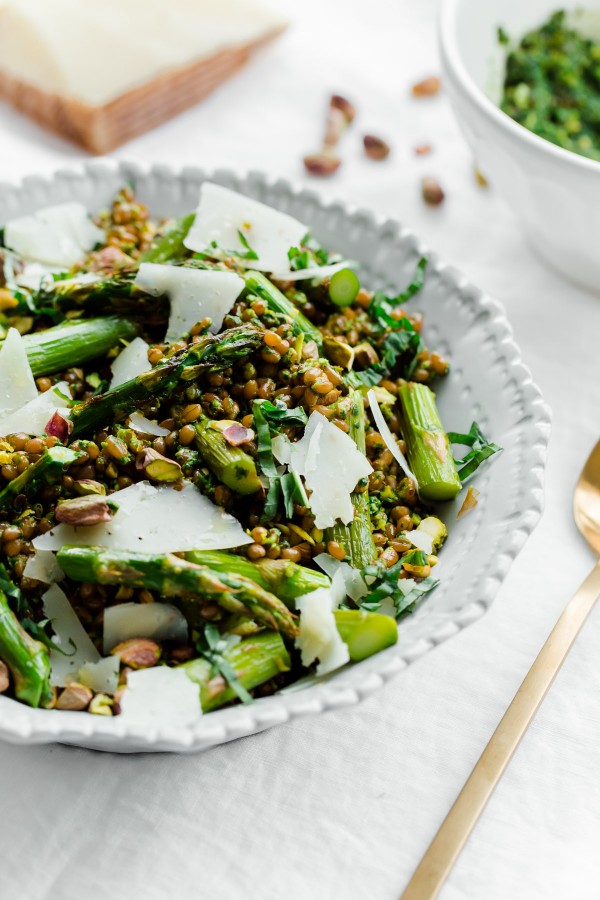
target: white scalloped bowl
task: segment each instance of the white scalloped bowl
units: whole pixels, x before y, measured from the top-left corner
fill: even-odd
[[[321,200],[315,193],[254,173],[241,177],[227,170],[207,174],[198,169],[173,170],[163,166],[146,169],[130,164],[91,164],[85,170],[60,172],[50,179],[30,177],[17,186],[0,185],[0,222],[46,205],[77,198],[93,212],[107,204],[125,180],[132,180],[139,195],[157,215],[179,215],[196,206],[200,183],[207,177],[288,212],[310,225],[321,242],[362,263],[363,283],[376,288],[400,288],[408,282],[421,255],[429,255],[426,286],[413,305],[425,313],[425,339],[452,359],[452,370],[439,389],[440,411],[448,429],[466,432],[474,419],[505,451],[476,479],[481,495],[476,509],[458,522],[456,516],[461,500],[447,506],[442,513],[450,529],[438,570],[442,583],[413,614],[399,624],[399,644],[358,664],[348,666],[327,678],[253,703],[210,713],[190,727],[133,727],[119,719],[63,711],[34,709],[0,696],[0,736],[12,742],[33,743],[57,742],[115,752],[202,750],[306,715],[356,704],[417,659],[480,617],[491,604],[512,562],[539,519],[543,505],[543,475],[550,420],[549,411],[521,358],[503,308],[428,251],[411,232],[392,221],[380,220],[368,212]]]

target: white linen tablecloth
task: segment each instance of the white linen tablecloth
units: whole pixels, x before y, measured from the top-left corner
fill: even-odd
[[[438,70],[434,0],[280,1],[294,21],[287,35],[201,106],[117,152],[116,156],[148,161],[260,169],[309,182],[299,162],[304,153],[319,148],[327,94],[338,91],[355,100],[360,115],[343,142],[344,165],[335,179],[310,182],[313,187],[402,220],[476,283],[505,303],[519,344],[554,413],[544,518],[509,574],[491,611],[474,625],[415,664],[359,707],[296,722],[197,756],[115,756],[56,746],[32,748],[0,745],[0,897],[4,900],[94,900],[98,898],[299,900],[391,900],[398,897],[566,601],[594,562],[571,519],[571,497],[575,477],[600,431],[600,300],[560,280],[527,247],[511,213],[493,190],[477,186],[470,155],[444,98],[416,101],[408,94],[411,82]],[[600,612],[595,611],[442,892],[442,900],[586,900],[600,896]],[[6,106],[0,106],[0,178],[7,180],[80,162],[85,154],[41,130]],[[388,138],[394,153],[385,164],[363,159],[359,137],[368,130]],[[437,174],[448,195],[443,207],[425,208],[419,193],[420,175]],[[431,157],[415,158],[412,147],[424,141],[435,145]]]

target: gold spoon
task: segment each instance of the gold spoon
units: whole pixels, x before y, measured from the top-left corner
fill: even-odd
[[[465,784],[414,873],[400,900],[431,900],[436,897],[505,770],[600,594],[600,560],[566,606]],[[578,529],[596,554],[600,558],[600,440],[591,452],[575,488],[574,499],[574,516]]]

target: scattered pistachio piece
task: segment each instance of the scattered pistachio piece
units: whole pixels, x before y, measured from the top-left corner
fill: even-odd
[[[108,502],[105,497],[94,494],[60,502],[56,507],[55,516],[57,521],[75,526],[90,526],[110,521],[113,514],[116,510],[116,504]]]
[[[73,428],[73,424],[71,420],[66,418],[57,410],[45,426],[46,435],[58,438],[62,443],[66,443]]]
[[[59,696],[56,703],[56,708],[63,710],[80,711],[86,709],[92,700],[93,694],[91,690],[82,684],[77,682],[73,682],[66,686]]]
[[[152,640],[143,638],[133,638],[120,643],[111,650],[111,655],[119,655],[123,665],[135,670],[153,667],[159,661],[161,654],[161,646],[156,642]]]
[[[320,152],[308,155],[304,157],[304,165],[306,169],[311,175],[322,176],[329,176],[334,174],[341,164],[341,160],[334,152],[324,150]]]
[[[330,109],[338,109],[344,116],[348,125],[352,123],[356,115],[356,110],[353,104],[348,100],[342,96],[338,95],[332,95],[330,102]]]
[[[489,183],[479,168],[476,167],[474,171],[475,178],[478,185],[483,188],[487,188],[489,185]]]
[[[136,469],[143,472],[151,479],[155,481],[164,483],[173,482],[180,480],[182,475],[181,466],[176,461],[164,456],[152,448],[144,448],[138,454],[136,458]]]
[[[432,153],[433,149],[432,145],[428,143],[424,143],[415,146],[414,151],[415,155],[419,156],[423,156],[428,155]]]
[[[8,668],[4,662],[0,659],[0,693],[4,693],[8,689],[10,682],[10,677]]]
[[[433,206],[438,206],[445,200],[445,194],[439,183],[434,177],[427,176],[422,179],[422,195],[426,204]]]
[[[233,423],[226,426],[222,432],[223,436],[228,443],[233,446],[238,446],[249,442],[253,440],[255,436],[254,430],[246,427],[238,423]]]
[[[333,364],[349,370],[353,367],[355,352],[353,347],[333,336],[324,336],[323,341],[323,348],[326,356]]]
[[[99,482],[91,479],[81,479],[74,482],[73,487],[76,493],[81,496],[96,495],[106,495],[106,487]]]
[[[437,95],[440,89],[440,79],[436,76],[430,76],[416,83],[412,87],[412,92],[415,97],[425,97]]]
[[[113,716],[113,700],[109,695],[100,693],[94,696],[90,703],[88,708],[89,712],[98,715],[109,716]]]
[[[371,159],[380,161],[387,158],[390,152],[390,147],[385,141],[374,135],[368,134],[363,137],[363,142],[366,155]]]

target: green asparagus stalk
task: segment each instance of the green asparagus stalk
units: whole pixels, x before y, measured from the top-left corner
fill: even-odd
[[[338,542],[346,552],[346,558],[349,563],[356,568],[361,569],[372,562],[376,554],[376,549],[373,539],[368,500],[368,491],[352,492],[351,499],[355,511],[353,520],[347,525],[339,523],[325,530],[325,537],[327,542],[332,541]],[[352,405],[347,419],[349,436],[354,440],[358,449],[364,454],[366,453],[365,432],[365,416],[363,396],[361,390],[352,390],[350,394]]]
[[[318,588],[329,587],[329,579],[324,573],[312,570],[286,559],[262,559],[257,562],[252,562],[244,557],[221,551],[190,551],[185,554],[187,560],[196,564],[206,565],[217,572],[229,572],[240,575],[252,580],[262,588],[274,594],[287,605],[293,608],[295,599]]]
[[[311,323],[296,306],[275,287],[264,274],[256,271],[247,271],[244,276],[246,284],[246,293],[253,293],[265,301],[271,311],[284,314],[290,317],[294,334],[304,334],[307,339],[314,340],[320,351],[322,347],[322,335],[318,328]]]
[[[50,308],[67,316],[81,314],[96,316],[111,314],[143,318],[145,324],[155,325],[165,322],[169,313],[168,297],[155,297],[139,289],[134,283],[136,271],[120,273],[109,277],[98,277],[92,280],[86,275],[77,276],[53,283],[40,289],[35,298],[35,303],[38,309]]]
[[[7,484],[0,492],[0,510],[9,509],[17,496],[23,494],[29,498],[34,498],[42,487],[55,482],[60,479],[69,465],[82,456],[82,453],[63,446],[56,446],[46,450],[37,462],[31,464],[19,475]]]
[[[397,624],[394,618],[381,614],[359,610],[336,609],[334,615],[338,632],[348,647],[351,661],[359,661],[381,651],[397,642]]]
[[[246,690],[250,690],[280,674],[290,669],[290,656],[280,636],[276,631],[264,631],[258,634],[244,639],[222,654],[224,658],[234,671],[238,681]],[[184,671],[192,681],[198,684],[200,689],[200,701],[203,712],[209,712],[220,707],[236,698],[236,694],[221,675],[213,676],[211,663],[205,659],[194,659],[177,667]]]
[[[165,596],[179,600],[216,602],[228,612],[249,614],[269,628],[280,631],[288,637],[295,637],[298,632],[295,617],[278,598],[244,576],[225,571],[217,572],[207,566],[194,564],[170,554],[148,554],[123,552],[95,547],[63,547],[57,555],[59,564],[67,576],[77,581],[124,585],[147,588]]]
[[[16,697],[33,707],[50,704],[52,698],[52,692],[49,681],[50,673],[50,661],[46,647],[40,642],[33,639],[22,627],[9,606],[6,594],[0,590],[0,657],[10,670],[13,680]]]
[[[86,362],[103,355],[121,340],[130,341],[138,334],[137,326],[127,320],[114,317],[107,317],[66,322],[43,331],[26,334],[23,338],[27,356],[34,376],[51,374]]]
[[[195,212],[192,212],[173,222],[167,230],[156,235],[149,248],[140,258],[138,262],[164,263],[174,259],[178,259],[188,253],[183,242],[189,231],[195,219]]]
[[[408,461],[417,480],[419,493],[422,499],[433,501],[451,500],[461,491],[461,481],[454,462],[448,439],[441,421],[433,392],[425,385],[414,382],[409,382],[398,389],[403,415],[403,436],[406,442]]]
[[[210,420],[203,416],[195,424],[195,446],[208,467],[222,483],[237,493],[243,495],[248,495],[260,490],[262,486],[258,476],[254,459],[239,446],[231,446],[224,438],[222,432],[213,428]]]
[[[94,396],[74,406],[70,416],[73,423],[73,438],[95,431],[118,417],[131,413],[147,400],[169,396],[181,380],[191,380],[204,371],[216,371],[231,366],[234,362],[247,356],[262,344],[262,333],[254,326],[248,324],[228,330],[218,335],[206,335],[200,340],[161,362],[152,369],[103,394]]]

